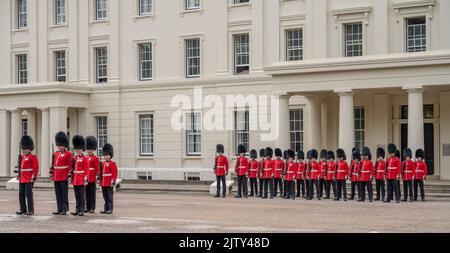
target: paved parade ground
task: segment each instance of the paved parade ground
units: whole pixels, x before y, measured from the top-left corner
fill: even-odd
[[[18,207],[17,192],[0,190],[0,233],[37,232],[73,233],[78,232],[143,232],[147,233],[170,232],[185,232],[189,233],[206,232],[237,232],[241,233],[254,232],[258,233],[271,232],[275,233],[282,232],[306,233],[315,232],[356,232],[360,233],[379,232],[450,232],[450,200],[430,199],[426,202],[404,203],[399,204],[391,203],[367,202],[363,203],[326,200],[284,200],[280,198],[272,200],[262,200],[257,198],[237,199],[230,197],[226,199],[216,199],[204,193],[154,192],[150,193],[120,192],[115,194],[115,209],[113,215],[103,215],[98,213],[103,202],[99,192],[96,214],[88,214],[84,217],[62,216],[52,216],[51,213],[55,208],[54,192],[46,190],[35,190],[36,215],[32,217],[14,215]],[[72,189],[69,194],[71,212],[74,207],[74,199]]]

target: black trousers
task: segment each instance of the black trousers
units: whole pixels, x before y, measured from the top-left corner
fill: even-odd
[[[113,192],[113,187],[102,187],[102,191],[104,202],[105,202],[104,207],[104,211],[113,211],[113,196],[114,190]]]
[[[258,195],[258,187],[257,178],[251,178],[249,179],[250,181],[250,196],[254,196]]]
[[[295,184],[293,180],[285,180],[286,186],[285,191],[286,189],[286,196],[284,197],[289,198],[295,199]]]
[[[68,182],[67,180],[65,181],[60,181],[54,182],[56,199],[57,203],[57,211],[60,212],[68,212],[69,210],[68,191]]]
[[[299,196],[305,197],[305,180],[303,179],[297,179],[296,182],[297,188],[297,192],[296,197],[301,197]]]
[[[400,189],[401,189],[400,179],[399,181],[398,179],[397,183],[398,187],[397,185],[399,193],[399,199],[401,199],[402,194]]]
[[[20,212],[29,212],[34,213],[34,209],[33,190],[33,183],[20,183],[19,186],[19,196]]]
[[[263,195],[263,191],[264,179],[260,178],[258,179],[259,183],[259,192],[258,197],[262,197]]]
[[[84,213],[85,211],[85,202],[86,204],[85,197],[85,187],[83,186],[73,186],[74,190],[76,203],[76,212],[79,213]]]
[[[418,187],[420,187],[421,197],[422,200],[425,200],[424,183],[424,181],[422,180],[414,180],[414,200],[417,201],[418,195]]]
[[[361,197],[361,186],[360,182],[353,182],[352,180],[351,185],[351,194],[350,199],[354,199],[355,198],[356,190],[357,189],[358,193],[357,191],[358,199],[362,198]]]
[[[270,191],[270,195],[272,198],[274,193],[273,188],[273,179],[271,178],[267,179],[263,179],[263,197],[266,198],[268,197],[268,191]]]
[[[309,199],[313,199],[314,195],[314,188],[315,186],[317,198],[320,199],[321,199],[320,194],[319,180],[310,180],[309,191]]]
[[[247,197],[248,195],[247,178],[244,174],[243,176],[238,176],[238,190],[237,195],[239,196],[243,196]]]
[[[310,192],[311,190],[311,180],[307,179],[305,180],[306,194],[306,198],[310,198],[308,197],[312,194]]]
[[[336,184],[337,192],[335,199],[340,200],[343,195],[344,200],[347,200],[347,193],[346,184],[346,180],[336,180]]]
[[[226,195],[226,180],[225,176],[216,176],[217,184],[217,194],[215,195],[220,196],[221,182],[222,184],[222,196],[225,197]]]
[[[86,187],[86,210],[88,211],[97,209],[96,208],[96,183],[94,182],[92,183],[88,183],[88,185]]]
[[[283,180],[283,191],[284,189],[283,193],[283,197],[286,197],[288,193],[288,185],[287,180]]]
[[[319,179],[319,197],[321,198],[323,197],[323,193],[325,190],[325,179],[321,179],[323,178]]]
[[[385,198],[385,181],[383,180],[376,180],[376,198],[379,200],[384,200]]]
[[[408,180],[408,181],[403,180],[404,196],[404,198],[405,202],[408,198],[408,194],[410,200],[413,200],[413,190],[412,186],[413,186],[412,180]]]
[[[368,195],[369,199],[369,201],[372,201],[373,199],[373,191],[372,182],[370,181],[366,181],[364,182],[360,182],[361,188],[360,199],[364,201],[365,199],[365,189],[367,188]]]
[[[325,183],[325,190],[326,198],[329,199],[330,197],[330,193],[332,187],[334,197],[336,198],[336,181],[332,180],[326,180]]]
[[[394,197],[394,193],[395,195],[395,200],[398,202],[400,199],[400,192],[399,187],[398,180],[394,179],[388,179],[387,182],[387,201],[391,201]]]
[[[278,185],[279,187],[280,196],[284,195],[283,194],[283,180],[280,178],[274,178],[273,181],[274,186],[273,191],[273,196],[276,197],[277,195],[278,189]]]

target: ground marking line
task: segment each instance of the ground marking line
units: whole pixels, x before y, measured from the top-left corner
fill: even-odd
[[[196,223],[210,223],[210,221],[194,220],[175,219],[159,218],[148,218],[130,217],[121,217],[121,219],[141,220],[146,221],[160,221],[175,222],[179,222]]]

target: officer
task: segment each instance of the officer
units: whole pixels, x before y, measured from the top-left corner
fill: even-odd
[[[258,174],[259,194],[258,193],[257,197],[263,197],[263,186],[264,182],[263,173],[263,169],[265,157],[265,149],[260,149],[259,154],[260,158],[258,170]]]
[[[30,216],[35,214],[34,213],[33,186],[38,176],[39,169],[39,165],[37,156],[32,153],[34,150],[34,144],[33,140],[30,136],[26,135],[22,137],[20,142],[21,154],[19,154],[18,172],[19,188],[19,197],[20,211],[16,212],[16,214],[21,215],[25,214]]]
[[[333,151],[328,151],[327,154],[327,159],[328,159],[326,172],[325,177],[325,192],[326,196],[325,199],[330,199],[330,188],[332,188],[333,192],[334,198],[336,198],[336,183],[335,179],[336,167],[335,156]]]
[[[325,176],[327,168],[327,154],[328,156],[327,150],[323,149],[320,153],[319,172],[319,180],[318,178],[319,184],[319,195],[321,199],[323,197],[323,193],[325,190]]]
[[[361,155],[359,149],[355,148],[354,148],[352,152],[352,160],[350,165],[351,181],[351,194],[349,200],[353,200],[355,199],[356,189],[358,190],[358,199],[362,198],[361,197],[361,193],[359,175],[360,165]]]
[[[274,192],[273,189],[273,176],[275,168],[274,163],[273,159],[272,161],[273,152],[272,148],[268,147],[267,146],[265,153],[266,157],[264,161],[263,168],[263,175],[262,175],[264,182],[263,180],[264,187],[263,185],[263,190],[264,192],[262,198],[267,199],[268,197],[268,192],[270,189],[270,198],[273,199]]]
[[[318,182],[320,170],[319,163],[317,162],[318,156],[318,151],[314,149],[310,152],[311,159],[309,163],[309,173],[310,183],[309,196],[308,200],[312,200],[314,196],[314,186],[316,190],[317,200],[321,200],[320,194],[319,181]]]

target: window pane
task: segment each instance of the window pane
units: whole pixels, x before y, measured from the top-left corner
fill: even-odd
[[[27,55],[25,54],[20,54],[22,55],[17,55],[17,69],[18,79],[17,79],[19,84],[24,84],[28,83],[27,76]]]
[[[96,0],[96,19],[98,20],[105,19],[107,16],[107,0]]]
[[[152,78],[152,65],[153,67],[152,60],[152,44],[150,43],[139,44],[139,60],[140,72],[139,77],[140,75],[140,80],[147,80]]]
[[[55,64],[56,70],[55,68],[56,77],[56,81],[61,82],[66,82],[66,56],[65,51],[56,51],[55,54]]]
[[[303,59],[303,43],[302,30],[300,29],[295,29],[291,30],[287,30],[286,33],[286,60],[289,61],[298,61]]]
[[[241,34],[237,35],[234,35],[234,56],[235,74],[248,74],[249,72],[249,35],[247,34]]]
[[[107,142],[107,117],[105,116],[101,116],[99,117],[95,117],[96,121],[96,126],[98,145],[98,154],[101,155],[102,153],[102,148]]]
[[[140,139],[140,150],[141,148],[140,154],[143,155],[153,155],[154,136],[153,121],[153,117],[152,113],[147,115],[140,115],[139,119]]]
[[[97,74],[96,81],[98,83],[105,83],[108,81],[108,77],[107,72],[108,72],[107,59],[107,49],[106,47],[102,47],[100,48],[96,48],[96,74]]]
[[[152,10],[152,0],[139,0],[139,14],[142,15],[147,15],[151,14]]]
[[[300,150],[303,150],[303,109],[297,109],[295,110],[291,110],[290,113],[290,133],[291,138],[290,141],[291,145],[290,145],[292,150],[296,152]]]
[[[354,112],[354,129],[355,147],[356,147],[361,150],[364,147],[365,143],[365,137],[364,139],[365,131],[365,111],[364,107],[355,107]]]
[[[61,24],[66,22],[66,0],[55,0],[55,23],[57,24]]]
[[[406,29],[407,37],[406,43],[407,45],[407,52],[417,52],[426,51],[427,44],[426,39],[426,21],[425,17],[421,17],[419,18],[415,18],[407,19],[406,23],[407,25]]]
[[[238,146],[241,144],[245,146],[248,151],[249,145],[249,111],[235,111],[235,152],[237,156],[238,154]]]
[[[19,29],[27,27],[27,0],[18,0],[17,3],[17,24]]]
[[[186,51],[186,77],[196,77],[200,76],[200,41],[199,37],[194,39],[188,39],[185,41]]]
[[[363,50],[363,42],[362,23],[354,23],[350,24],[346,24],[344,25],[345,51],[345,56],[347,57],[362,56]]]

